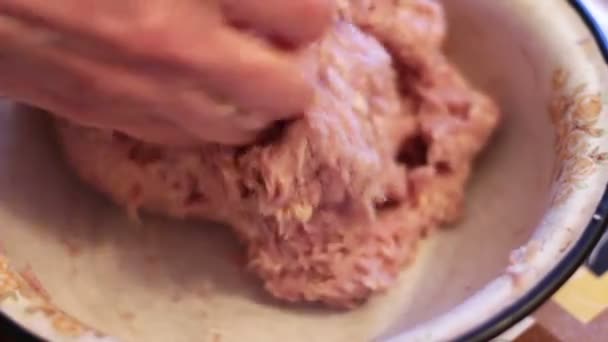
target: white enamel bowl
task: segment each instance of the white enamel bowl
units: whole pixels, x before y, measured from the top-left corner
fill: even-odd
[[[346,313],[285,307],[268,300],[255,281],[241,271],[229,256],[239,247],[221,230],[201,229],[200,225],[146,217],[138,228],[128,221],[122,212],[80,184],[62,164],[45,121],[36,115],[15,114],[9,102],[3,102],[0,120],[0,236],[5,254],[0,259],[0,309],[23,329],[52,340],[79,341],[123,340],[130,341],[267,341],[344,342],[377,340],[418,341],[472,340],[489,338],[522,318],[550,295],[574,270],[600,236],[608,207],[599,205],[608,180],[608,119],[605,92],[608,75],[598,41],[580,12],[565,1],[545,0],[446,0],[450,24],[449,54],[470,79],[496,97],[507,119],[479,164],[469,191],[466,221],[454,228],[439,232],[423,243],[416,262],[404,272],[399,284],[386,294],[377,296],[361,309]]]

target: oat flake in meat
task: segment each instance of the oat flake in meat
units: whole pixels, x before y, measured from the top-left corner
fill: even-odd
[[[499,112],[491,100],[472,89],[448,62],[440,50],[446,24],[439,5],[431,0],[354,0],[340,2],[340,15],[323,40],[300,53],[301,66],[316,86],[316,101],[304,118],[277,128],[272,140],[244,148],[233,148],[209,143],[189,150],[148,145],[114,133],[58,122],[58,131],[67,159],[82,178],[133,212],[143,209],[181,218],[213,219],[228,223],[248,249],[248,269],[262,280],[266,289],[276,297],[293,302],[321,302],[336,307],[353,307],[394,283],[399,272],[414,256],[417,240],[439,225],[455,221],[461,214],[465,187],[474,157],[486,143],[498,121]]]

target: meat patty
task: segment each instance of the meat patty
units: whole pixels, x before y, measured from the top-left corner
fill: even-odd
[[[399,272],[413,257],[417,240],[439,225],[455,221],[461,215],[465,187],[474,157],[482,149],[498,122],[499,111],[489,98],[472,89],[440,52],[446,25],[440,6],[433,0],[339,0],[340,11],[332,28],[323,39],[300,53],[300,65],[316,86],[315,104],[304,117],[292,122],[279,123],[256,145],[238,148],[209,144],[187,149],[149,145],[114,132],[80,127],[58,120],[59,136],[68,161],[82,178],[134,214],[141,208],[179,218],[211,219],[229,224],[248,250],[248,268],[263,281],[266,289],[276,297],[292,302],[322,302],[331,306],[349,308],[364,302],[371,294],[385,289],[395,282]]]

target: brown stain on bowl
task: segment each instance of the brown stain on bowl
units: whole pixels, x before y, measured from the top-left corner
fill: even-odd
[[[41,282],[34,273],[31,267],[31,265],[27,265],[24,269],[19,272],[19,274],[22,278],[27,284],[34,292],[45,300],[49,302],[51,298],[48,292],[43,286]]]
[[[552,97],[549,107],[550,118],[556,129],[557,134],[556,145],[556,152],[559,166],[555,176],[557,185],[552,200],[552,205],[560,205],[565,203],[577,189],[581,187],[597,171],[599,166],[608,160],[608,154],[598,145],[593,147],[589,139],[605,137],[605,131],[599,127],[598,122],[605,109],[600,94],[588,91],[588,86],[584,83],[571,87],[571,74],[563,68],[559,68],[554,72],[552,82]]]

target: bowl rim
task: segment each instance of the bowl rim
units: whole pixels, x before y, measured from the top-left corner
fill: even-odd
[[[606,185],[601,199],[590,221],[577,242],[562,260],[539,282],[527,293],[503,310],[458,337],[453,341],[488,341],[498,336],[534,312],[552,296],[576,271],[586,260],[604,234],[608,234],[608,185]],[[580,17],[591,33],[604,59],[608,64],[608,32],[603,31],[597,20],[591,13],[584,0],[568,0],[570,5]],[[3,336],[20,341],[37,342],[43,340],[35,335],[25,327],[7,316],[4,312],[0,311],[0,325],[3,331]]]
[[[0,336],[0,338],[4,338],[15,341],[34,342],[39,342],[44,341],[37,337],[25,328],[20,326],[6,315],[3,311],[0,315],[0,326],[2,329],[2,333]]]
[[[453,341],[488,341],[498,336],[527,317],[553,296],[581,266],[594,249],[604,234],[608,234],[608,185],[606,185],[600,201],[590,221],[577,242],[561,261],[539,282],[527,293],[509,306],[457,338]],[[570,5],[580,17],[591,33],[599,49],[604,60],[608,63],[608,33],[602,29],[597,19],[591,13],[588,7],[583,0],[568,0]]]

